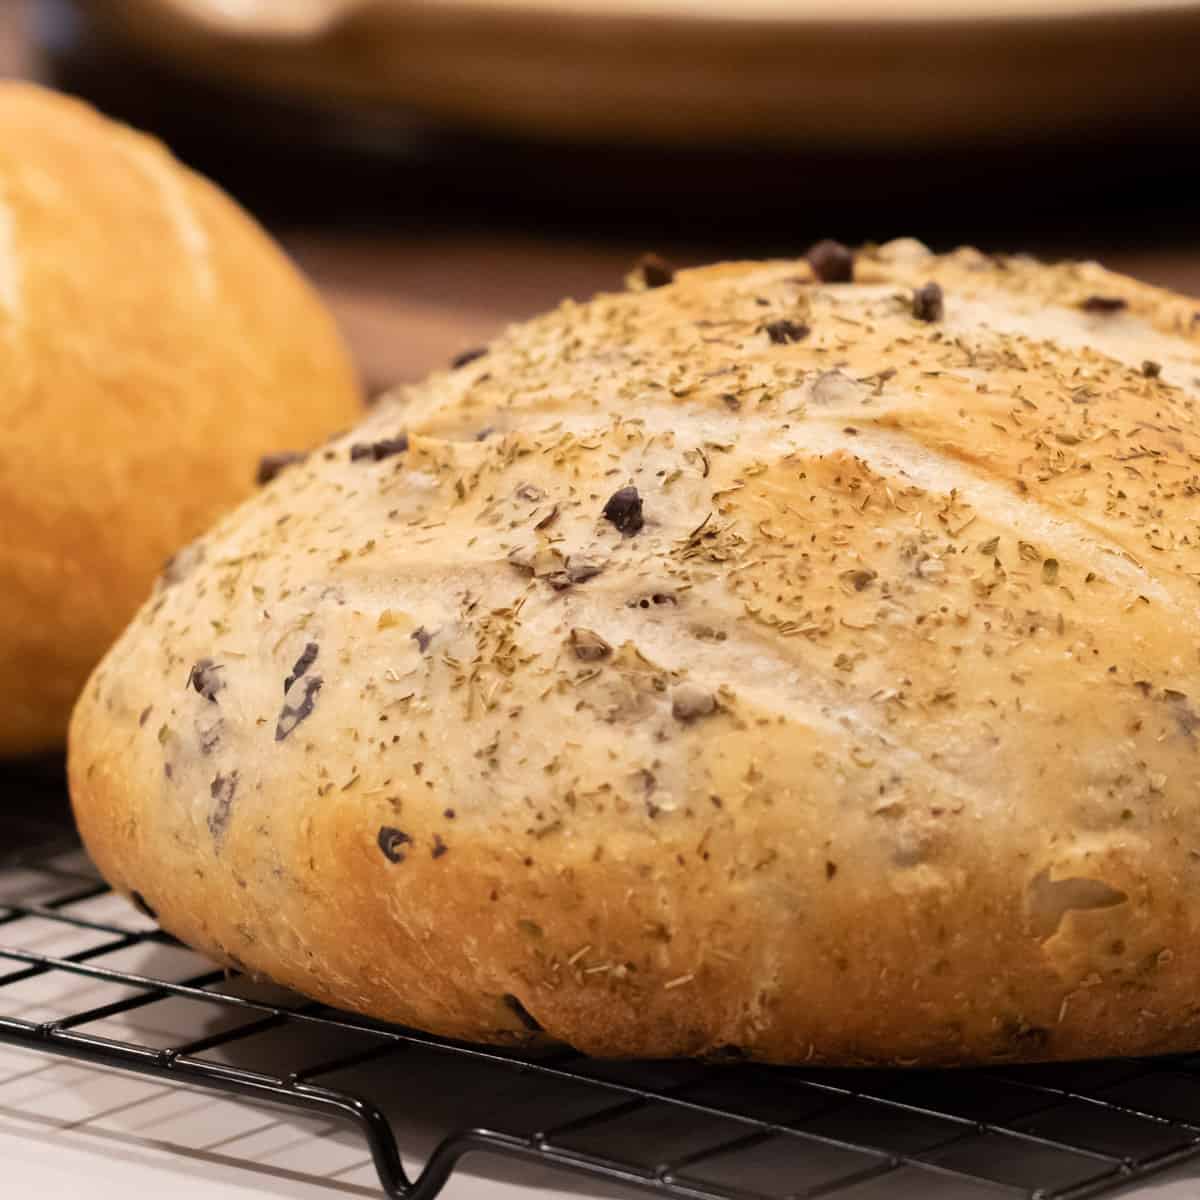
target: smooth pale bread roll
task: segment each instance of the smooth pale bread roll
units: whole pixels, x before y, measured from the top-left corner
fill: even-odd
[[[361,416],[358,384],[334,324],[313,292],[270,239],[224,194],[174,161],[160,145],[63,96],[29,85],[0,83],[0,612],[0,758],[62,744],[71,706],[89,672],[144,598],[167,557],[254,488],[256,464],[263,452],[306,447]]]
[[[162,584],[89,682],[74,719],[69,766],[78,823],[101,871],[189,944],[326,1001],[456,1037],[501,1041],[542,1032],[601,1055],[734,1054],[785,1062],[937,1064],[1143,1053],[1200,1047],[1200,453],[1198,305],[1089,265],[1048,266],[964,250],[941,258],[906,240],[857,255],[826,244],[804,261],[730,264],[679,274],[648,262],[627,294],[601,296],[510,329],[481,357],[399,393],[353,433],[295,466],[201,539],[188,574]]]

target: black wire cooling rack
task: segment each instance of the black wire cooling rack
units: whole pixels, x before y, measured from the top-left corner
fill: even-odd
[[[108,892],[70,834],[60,783],[53,771],[35,773],[0,792],[0,1043],[346,1121],[362,1132],[384,1194],[405,1200],[433,1200],[465,1155],[478,1152],[526,1160],[596,1180],[693,1200],[765,1200],[834,1196],[841,1200],[1068,1200],[1105,1195],[1200,1152],[1200,1056],[952,1072],[806,1070],[698,1063],[622,1063],[591,1060],[562,1048],[516,1051],[473,1048],[339,1013],[205,964]],[[422,1167],[405,1170],[395,1115],[407,1109],[440,1126]],[[48,1012],[28,1004],[27,988],[62,981],[60,1003]],[[189,965],[171,971],[172,954]]]

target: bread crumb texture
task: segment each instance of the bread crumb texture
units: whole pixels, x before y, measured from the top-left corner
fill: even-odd
[[[75,714],[70,762],[75,807],[89,848],[109,880],[153,907],[168,930],[225,960],[334,1004],[453,1036],[499,1042],[549,1036],[609,1056],[737,1054],[782,1062],[939,1064],[1166,1051],[1200,1046],[1200,814],[1198,305],[1084,263],[1056,266],[963,250],[941,257],[908,240],[858,251],[848,281],[835,247],[806,260],[634,273],[629,292],[571,304],[506,332],[482,356],[393,395],[356,430],[278,476],[189,550],[94,675]]]

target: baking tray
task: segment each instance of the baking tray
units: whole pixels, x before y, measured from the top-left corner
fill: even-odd
[[[1057,1200],[1106,1195],[1200,1153],[1200,1056],[937,1072],[783,1069],[740,1063],[594,1061],[560,1046],[509,1051],[469,1046],[343,1014],[219,968],[184,948],[107,889],[71,833],[58,774],[53,768],[5,776],[0,832],[0,1041],[55,1056],[333,1119],[356,1128],[369,1150],[383,1195],[410,1200],[432,1200],[468,1154],[520,1159],[594,1181],[696,1200],[761,1200],[832,1196],[842,1200],[983,1200],[1000,1197]],[[417,1116],[426,1153],[415,1169],[407,1144]]]

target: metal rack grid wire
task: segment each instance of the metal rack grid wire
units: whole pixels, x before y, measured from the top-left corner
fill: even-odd
[[[95,874],[65,824],[65,807],[48,784],[31,806],[8,803],[0,822],[0,1041],[78,1061],[334,1118],[361,1131],[384,1194],[399,1200],[433,1200],[466,1154],[494,1154],[687,1200],[775,1200],[835,1196],[840,1200],[906,1200],[914,1198],[1073,1200],[1106,1194],[1200,1153],[1200,1056],[952,1072],[815,1070],[736,1064],[603,1062],[557,1046],[518,1050],[470,1047],[339,1013],[204,963],[124,905]],[[396,1103],[443,1111],[446,1122],[419,1170],[405,1170],[393,1115]],[[21,989],[34,981],[65,983],[58,1008],[31,1007]],[[129,969],[131,952],[159,970]],[[173,1023],[144,1019],[171,1006]],[[187,964],[170,972],[162,963],[173,954]],[[136,1036],[121,1022],[141,1018]]]

